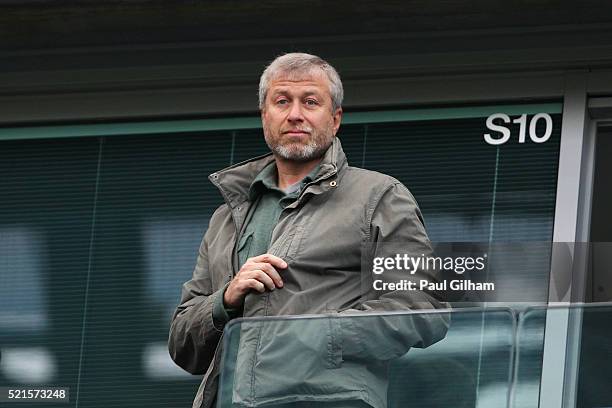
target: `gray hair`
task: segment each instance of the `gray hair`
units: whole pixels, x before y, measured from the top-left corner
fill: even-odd
[[[335,68],[318,56],[304,53],[288,53],[278,57],[266,67],[260,78],[258,95],[259,99],[259,109],[263,109],[269,86],[271,80],[282,75],[286,75],[292,78],[299,78],[308,75],[312,75],[314,70],[319,70],[325,74],[330,84],[330,94],[332,102],[332,112],[341,107],[344,94],[341,80]]]

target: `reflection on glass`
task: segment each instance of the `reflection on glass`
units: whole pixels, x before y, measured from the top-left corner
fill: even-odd
[[[55,380],[57,373],[57,366],[54,357],[48,349],[41,347],[7,347],[1,349],[2,355],[0,362],[0,371],[3,377],[9,382],[24,384],[41,384],[50,383]]]
[[[23,225],[17,226],[0,226],[0,333],[36,331],[41,331],[47,327],[46,292],[43,287],[43,269],[45,265],[44,241],[42,236],[33,228]]]
[[[193,269],[195,256],[196,256],[201,238],[207,226],[201,224],[200,220],[188,218],[166,218],[159,220],[151,219],[143,223],[142,232],[142,241],[145,247],[147,277],[146,281],[148,301],[161,308],[169,324],[173,312],[180,298],[179,288]]]
[[[184,379],[192,379],[193,376],[176,365],[169,356],[167,342],[156,342],[154,343],[150,343],[144,346],[142,356],[143,371],[148,379],[153,380]]]
[[[537,408],[539,403],[540,379],[541,381],[543,355],[544,349],[544,336],[546,324],[546,308],[539,309],[529,309],[520,315],[517,332],[517,359],[515,381],[512,402],[514,407]]]

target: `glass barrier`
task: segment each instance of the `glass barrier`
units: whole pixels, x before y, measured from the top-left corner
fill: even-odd
[[[238,319],[229,324],[224,331],[222,365],[217,407],[251,406],[280,407],[407,407],[508,407],[512,380],[517,316],[508,308],[446,310],[385,314],[333,314],[313,316]]]
[[[527,408],[540,406],[541,401],[549,399],[550,395],[540,395],[552,389],[557,400],[563,400],[563,406],[581,408],[612,407],[612,336],[612,303],[594,303],[567,306],[531,307],[520,314],[517,335],[517,355],[512,403],[513,407]],[[558,378],[562,378],[562,387],[554,388]],[[548,366],[553,366],[552,370],[547,370]],[[555,369],[559,367],[561,371]]]

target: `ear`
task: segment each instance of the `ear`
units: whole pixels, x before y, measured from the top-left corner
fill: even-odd
[[[338,107],[333,114],[332,119],[333,117],[333,130],[334,136],[335,136],[340,126],[342,118],[342,114],[343,114],[342,108]]]

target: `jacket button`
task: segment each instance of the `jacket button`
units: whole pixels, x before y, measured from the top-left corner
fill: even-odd
[[[329,184],[331,187],[335,187],[337,184],[338,183],[334,180],[335,181],[331,181]]]

